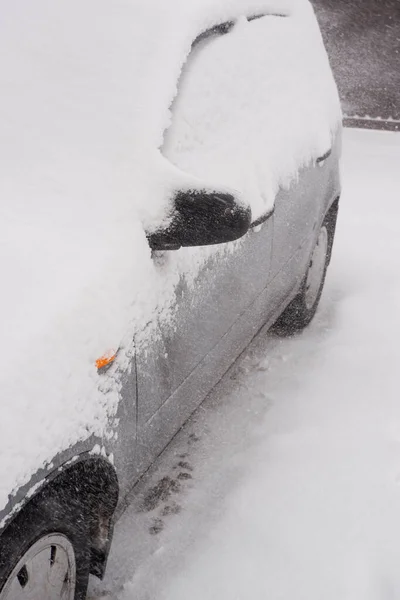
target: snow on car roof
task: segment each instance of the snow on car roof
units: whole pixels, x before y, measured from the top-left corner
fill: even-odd
[[[155,311],[168,313],[176,283],[182,274],[192,278],[213,248],[193,249],[175,253],[162,269],[153,263],[142,225],[160,217],[167,192],[173,189],[177,171],[160,154],[164,131],[170,123],[169,107],[176,93],[178,78],[194,39],[205,30],[243,15],[286,14],[300,19],[313,33],[303,38],[311,56],[321,54],[321,41],[308,0],[204,0],[162,2],[158,0],[83,0],[78,3],[67,0],[14,0],[3,5],[0,26],[0,268],[2,284],[0,327],[2,336],[0,348],[2,412],[0,422],[0,508],[6,504],[8,494],[22,484],[59,451],[93,434],[102,435],[118,401],[118,389],[100,394],[95,361],[104,351],[117,349],[143,323],[148,322]],[[308,161],[316,149],[323,150],[340,116],[335,88],[328,77],[319,85],[327,100],[327,114],[318,114],[310,144],[300,145],[295,158],[297,166]],[[270,140],[282,149],[271,170],[272,188],[276,188],[293,167],[293,157],[283,160],[285,136],[296,136],[295,115],[276,115],[282,131]],[[288,47],[284,56],[296,55]]]

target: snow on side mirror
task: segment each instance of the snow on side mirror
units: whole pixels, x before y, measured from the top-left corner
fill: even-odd
[[[204,191],[190,190],[178,192],[175,198],[172,217],[168,226],[147,234],[147,239],[152,250],[175,250],[181,247],[210,245],[224,243],[235,240],[243,236],[249,229],[251,222],[251,208],[237,202],[232,194]]]

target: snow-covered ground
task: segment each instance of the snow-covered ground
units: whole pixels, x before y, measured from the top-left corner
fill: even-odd
[[[399,350],[400,330],[400,134],[347,129],[344,137],[343,192],[334,254],[319,312],[311,326],[301,335],[285,341],[262,332],[177,437],[136,490],[131,503],[117,525],[106,578],[102,584],[93,582],[89,597],[122,600],[393,600],[400,597],[400,419]]]

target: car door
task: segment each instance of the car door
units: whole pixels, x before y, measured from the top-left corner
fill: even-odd
[[[265,218],[262,223],[236,242],[203,248],[184,248],[154,256],[154,264],[161,277],[163,270],[179,273],[174,292],[174,301],[168,316],[154,315],[156,325],[150,341],[137,349],[138,433],[138,469],[145,468],[221,377],[259,329],[265,319],[266,311],[265,299],[261,297],[267,286],[272,250],[273,218]],[[228,22],[203,33],[194,44],[178,85],[178,94],[171,108],[171,125],[166,134],[162,151],[166,159],[182,170],[211,185],[221,183],[242,192],[239,186],[242,172],[240,138],[235,139],[235,126],[243,127],[236,119],[240,93],[237,102],[226,102],[237,84],[238,72],[244,86],[250,72],[243,62],[232,69],[228,40],[233,25]],[[254,86],[260,75],[253,72],[247,84]],[[229,144],[218,145],[218,141],[229,135]],[[257,304],[257,318],[249,317]]]

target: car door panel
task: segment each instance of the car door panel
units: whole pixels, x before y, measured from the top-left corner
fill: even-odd
[[[267,285],[272,247],[273,220],[267,220],[258,232],[250,230],[243,239],[230,244],[211,255],[190,286],[183,275],[176,289],[173,311],[174,315],[172,322],[158,320],[156,330],[153,334],[154,341],[137,354],[139,408],[138,421],[140,426],[146,423],[158,409],[196,368],[200,368],[201,361],[218,343],[235,322]]]
[[[168,339],[168,343],[154,344],[150,350],[152,360],[148,363],[144,352],[137,355],[138,393],[140,400],[137,457],[139,469],[146,468],[165,446],[169,440],[217,383],[271,315],[272,304],[268,303],[267,290],[268,271],[264,269],[266,257],[271,256],[273,220],[269,219],[257,232],[251,230],[243,240],[239,253],[231,253],[231,261],[240,262],[243,269],[242,276],[231,277],[231,262],[216,266],[212,277],[207,271],[199,276],[197,286],[210,289],[204,295],[198,294],[201,299],[196,310],[188,317],[193,298],[191,293],[177,308],[177,318],[186,318],[186,326],[173,330],[169,324],[164,327],[160,324],[161,334],[159,338]],[[193,357],[186,341],[203,337],[204,331],[208,331],[208,347],[202,344],[202,357],[197,353],[198,363],[188,362],[185,354]],[[166,394],[164,384],[168,380],[170,395]],[[196,333],[187,333],[190,322]],[[227,300],[227,294],[240,300]],[[222,317],[224,311],[228,311],[229,317]],[[260,261],[253,258],[260,255]],[[208,324],[203,331],[205,320]],[[186,367],[182,368],[181,360]]]

